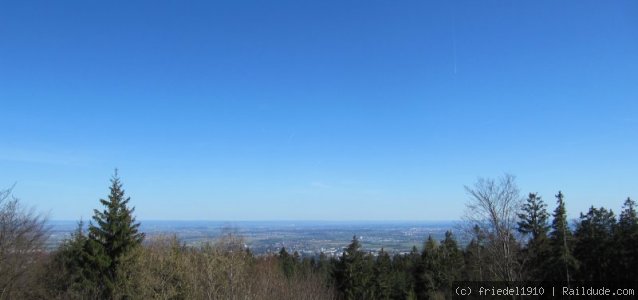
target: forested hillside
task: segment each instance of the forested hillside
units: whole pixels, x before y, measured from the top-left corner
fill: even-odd
[[[567,217],[568,199],[560,190],[548,204],[539,194],[531,193],[523,200],[512,176],[507,175],[496,180],[480,178],[472,187],[466,187],[469,198],[464,216],[465,232],[472,240],[462,247],[450,231],[442,241],[424,236],[423,245],[414,247],[411,253],[391,255],[383,250],[377,253],[363,252],[358,238],[354,236],[341,257],[302,257],[283,248],[277,255],[254,256],[239,236],[228,234],[222,238],[204,243],[196,247],[186,246],[175,236],[146,239],[134,217],[134,211],[116,173],[112,179],[108,197],[101,199],[86,232],[81,221],[75,233],[54,251],[46,252],[43,247],[47,237],[44,219],[25,207],[7,189],[0,196],[0,299],[442,299],[451,297],[455,281],[635,281],[638,276],[638,221],[634,201],[627,197],[618,216],[610,209],[592,207],[571,225]]]

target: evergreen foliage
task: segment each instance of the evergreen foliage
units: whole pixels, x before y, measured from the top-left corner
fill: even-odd
[[[470,242],[466,247],[464,254],[465,267],[464,270],[464,279],[472,281],[482,281],[486,278],[484,277],[485,251],[484,244],[485,240],[485,236],[478,225],[475,225],[472,229],[472,238]]]
[[[439,287],[446,291],[450,291],[453,287],[453,282],[462,279],[462,270],[464,266],[464,257],[462,252],[458,245],[458,244],[451,231],[446,231],[445,237],[440,246],[439,251],[440,262],[442,270],[440,277]]]
[[[580,221],[574,233],[575,240],[574,255],[579,262],[579,270],[577,278],[581,280],[587,280],[600,281],[614,277],[612,266],[614,258],[613,255],[613,234],[616,224],[615,216],[612,211],[604,208],[595,209],[592,205],[587,214],[580,214]]]
[[[337,287],[342,293],[345,299],[372,299],[374,295],[374,285],[372,267],[372,260],[370,256],[361,251],[361,245],[356,236],[353,236],[352,242],[345,250],[336,269]]]
[[[535,193],[529,193],[528,197],[519,214],[518,231],[524,236],[528,238],[527,244],[523,251],[524,263],[528,279],[537,280],[542,280],[542,267],[545,257],[549,255],[549,245],[548,234],[550,227],[548,222],[549,214],[546,209],[547,206],[541,198]]]
[[[557,206],[554,212],[551,226],[552,230],[550,234],[550,248],[546,263],[544,267],[544,274],[543,279],[548,280],[565,281],[569,283],[573,278],[576,269],[578,265],[576,260],[572,254],[573,240],[572,233],[568,225],[567,216],[564,199],[564,196],[560,190],[556,196],[557,202]]]
[[[414,289],[417,299],[429,299],[432,293],[438,290],[440,281],[440,271],[441,273],[439,254],[439,245],[430,235],[424,244],[420,260],[415,259],[414,274]]]
[[[546,206],[541,197],[540,197],[535,193],[529,193],[528,198],[522,208],[522,212],[518,214],[520,220],[518,223],[518,231],[523,234],[530,235],[531,241],[534,242],[546,238],[550,227],[548,223],[549,214],[547,213]]]
[[[84,222],[80,221],[75,231],[68,240],[64,241],[53,255],[50,266],[51,270],[55,270],[58,276],[49,276],[46,280],[47,289],[63,298],[67,297],[74,294],[98,294],[99,277],[96,269],[90,264],[91,258],[88,249],[88,239],[84,232],[83,227]]]
[[[285,247],[282,247],[279,253],[279,259],[282,270],[284,274],[287,278],[289,278],[293,276],[295,272],[295,268],[297,261],[294,256],[292,256],[286,251]]]
[[[621,212],[615,232],[616,259],[616,270],[620,280],[635,280],[638,276],[638,218],[636,212],[636,203],[628,197],[624,203],[622,212]]]
[[[388,253],[383,250],[383,247],[378,254],[377,258],[374,265],[374,277],[375,295],[376,299],[392,299],[392,294],[394,275],[392,268],[392,262],[391,258]]]
[[[131,197],[126,197],[116,170],[111,180],[110,193],[107,199],[100,199],[100,203],[105,207],[102,211],[94,209],[93,223],[89,223],[89,232],[86,247],[88,254],[87,262],[92,270],[97,270],[98,274],[99,289],[105,298],[114,298],[118,279],[118,269],[128,261],[133,250],[140,245],[144,238],[144,234],[139,232],[140,224],[135,222],[133,214],[134,208],[127,207]]]

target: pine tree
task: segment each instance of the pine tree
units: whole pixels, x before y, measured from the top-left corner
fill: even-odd
[[[530,236],[527,245],[523,252],[527,273],[530,279],[537,280],[541,279],[542,274],[541,266],[547,255],[549,241],[547,234],[550,227],[548,223],[549,214],[546,209],[546,205],[541,198],[535,193],[530,193],[525,203],[522,208],[522,212],[518,214],[520,220],[518,223],[518,231],[525,236]]]
[[[557,206],[554,212],[550,236],[550,251],[547,263],[544,269],[544,279],[548,280],[565,281],[569,284],[577,267],[577,262],[572,253],[572,247],[573,239],[571,231],[568,224],[564,199],[564,196],[560,190],[556,196],[557,200]]]
[[[94,210],[93,223],[89,223],[88,248],[90,255],[90,263],[95,270],[99,270],[101,287],[104,298],[114,298],[118,272],[120,266],[126,263],[126,260],[133,249],[140,245],[144,238],[144,234],[139,232],[139,228],[140,224],[135,222],[133,215],[134,208],[127,207],[131,197],[126,197],[116,170],[111,180],[110,193],[107,199],[100,199],[101,204],[105,206],[104,211]]]

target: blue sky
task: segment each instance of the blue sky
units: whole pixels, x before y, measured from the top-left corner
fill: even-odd
[[[515,175],[523,192],[539,192],[553,209],[554,193],[563,189],[571,217],[593,204],[618,210],[626,196],[638,196],[638,1],[463,1],[451,1],[35,1],[2,1],[0,12],[0,188],[17,184],[13,194],[55,219],[88,219],[108,190],[108,180],[117,166],[139,219],[288,220],[431,220],[459,219],[468,198],[462,186],[472,184],[478,176],[495,177],[507,172]]]

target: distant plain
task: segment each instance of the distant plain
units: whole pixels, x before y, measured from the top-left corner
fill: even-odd
[[[459,235],[459,221],[453,221],[202,221],[186,221],[146,220],[141,222],[140,230],[146,234],[148,240],[162,236],[176,236],[184,245],[193,246],[209,241],[213,242],[222,236],[230,234],[243,238],[247,247],[255,254],[265,254],[277,252],[284,246],[291,253],[296,251],[302,256],[315,256],[323,253],[329,256],[340,254],[343,248],[347,246],[355,234],[362,244],[363,250],[375,253],[382,248],[386,251],[393,253],[402,253],[408,252],[415,246],[420,249],[426,239],[430,236],[439,241],[443,239],[446,231],[452,231],[462,244],[463,239]],[[47,248],[53,249],[77,229],[78,222],[66,220],[53,220],[49,222],[51,233]],[[85,230],[89,221],[84,221]]]

